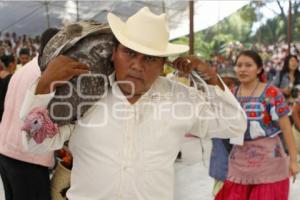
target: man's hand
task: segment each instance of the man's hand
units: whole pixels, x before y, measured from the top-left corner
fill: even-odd
[[[202,73],[204,73],[208,71],[209,70],[209,66],[199,58],[197,56],[189,55],[190,56],[179,57],[174,61],[172,63],[173,67],[174,67],[178,70],[187,74],[189,74],[193,71],[191,70],[196,70]]]
[[[51,92],[60,84],[55,84],[55,82],[59,82],[61,85],[61,82],[70,80],[72,78],[81,74],[88,73],[89,71],[89,67],[66,56],[60,55],[55,58],[49,62],[45,71],[43,72],[36,89],[36,94],[46,94]]]
[[[217,85],[218,85],[223,89],[224,89],[222,84],[219,80],[217,76],[217,73],[206,63],[196,56],[192,55],[188,55],[188,56],[179,57],[174,61],[172,62],[172,66],[178,70],[187,74],[189,74],[194,70],[198,72],[199,72],[208,84]]]

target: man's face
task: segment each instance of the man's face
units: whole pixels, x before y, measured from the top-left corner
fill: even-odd
[[[135,95],[133,96],[141,95],[150,89],[151,86],[161,73],[163,70],[165,59],[161,57],[151,56],[139,53],[126,47],[121,44],[119,44],[115,49],[113,53],[112,60],[113,60],[116,74],[116,80],[119,81],[119,86],[122,91],[125,95]],[[124,83],[120,83],[121,80]]]
[[[26,63],[30,61],[30,56],[26,54],[22,54],[19,56],[19,60],[21,64],[21,65],[25,65]]]

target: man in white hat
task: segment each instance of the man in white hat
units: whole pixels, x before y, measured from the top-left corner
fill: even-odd
[[[114,200],[118,199],[131,200],[174,200],[173,192],[174,180],[174,162],[182,141],[186,132],[192,133],[200,137],[218,137],[223,138],[236,137],[244,134],[246,123],[245,115],[238,103],[227,88],[210,68],[195,56],[190,56],[177,58],[172,64],[178,69],[187,73],[195,70],[207,75],[211,102],[206,101],[206,94],[159,76],[168,56],[182,53],[187,51],[188,47],[181,45],[170,44],[166,16],[153,14],[148,8],[143,8],[124,22],[112,13],[108,13],[108,23],[119,44],[115,47],[112,58],[116,72],[109,79],[111,87],[105,96],[96,104],[80,119],[76,125],[59,127],[59,133],[52,138],[48,138],[38,145],[24,134],[23,141],[25,146],[32,151],[39,152],[61,148],[65,141],[69,139],[69,148],[73,155],[73,165],[71,177],[71,186],[67,193],[68,200]],[[33,108],[37,106],[46,106],[53,96],[49,86],[55,81],[68,80],[74,76],[88,72],[88,67],[64,56],[59,56],[50,62],[39,80],[28,93],[21,114],[22,118]],[[218,136],[214,133],[224,133]]]

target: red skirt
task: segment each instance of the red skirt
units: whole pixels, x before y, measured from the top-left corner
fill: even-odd
[[[215,198],[215,200],[288,200],[289,190],[289,178],[280,181],[272,183],[271,183],[252,185],[244,185],[236,183],[226,180],[222,188]]]

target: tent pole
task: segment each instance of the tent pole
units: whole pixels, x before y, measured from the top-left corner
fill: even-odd
[[[189,42],[189,48],[190,46],[189,54],[194,54],[194,2],[195,1],[191,0],[189,2],[189,11],[190,25]]]
[[[292,11],[291,13],[292,8],[292,4],[291,0],[289,0],[288,18],[288,25],[287,36],[288,50],[288,54],[292,53],[290,51],[291,47],[292,35]]]
[[[76,9],[77,19],[77,23],[80,19],[79,14],[79,2],[80,1],[76,0]]]
[[[162,1],[162,13],[166,13],[165,2],[166,1]]]
[[[48,8],[49,2],[47,1],[45,1],[46,16],[47,24],[47,28],[50,28],[50,23],[49,10],[49,6]]]

